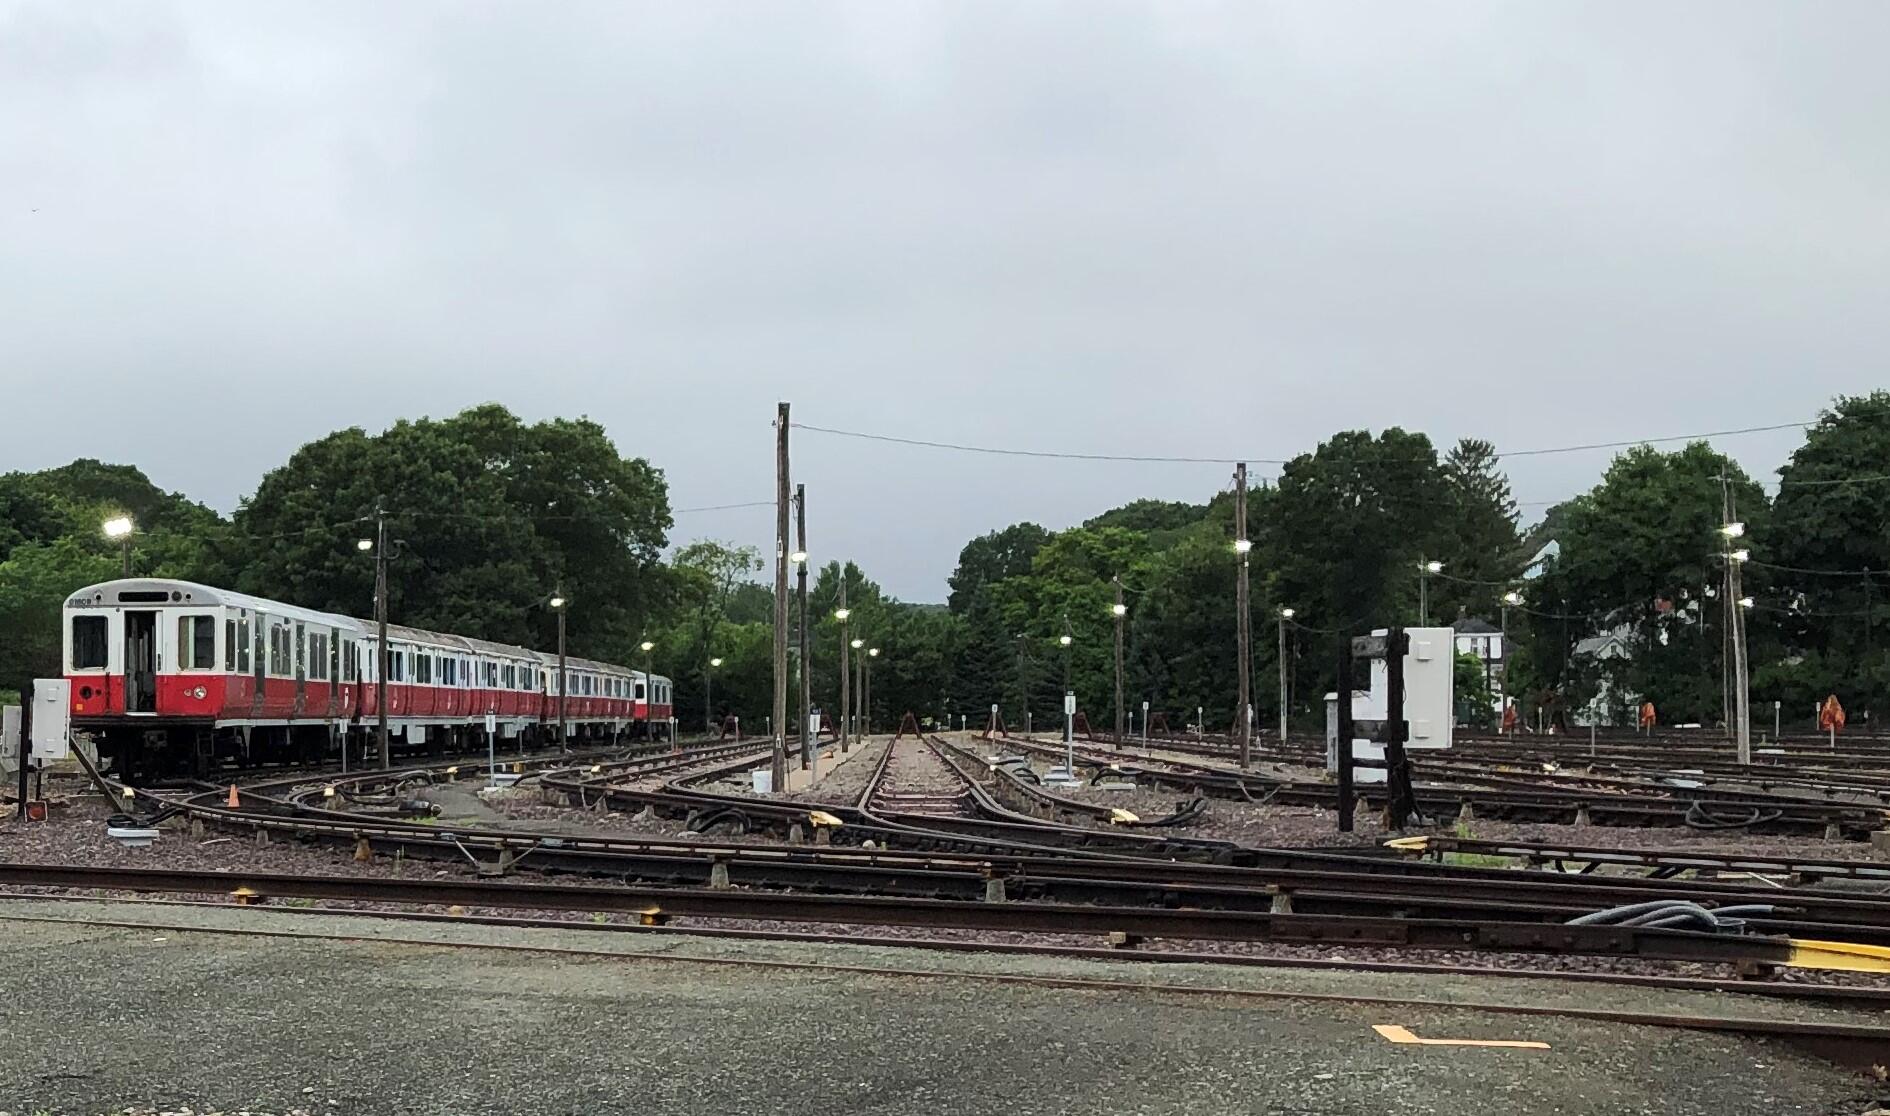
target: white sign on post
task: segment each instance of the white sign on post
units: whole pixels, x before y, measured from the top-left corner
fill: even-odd
[[[1076,699],[1073,692],[1066,692],[1064,700],[1064,710],[1067,716],[1073,716],[1076,711]]]
[[[37,767],[67,759],[70,754],[70,700],[71,682],[65,679],[35,679],[33,685],[33,704],[31,732],[32,760]]]

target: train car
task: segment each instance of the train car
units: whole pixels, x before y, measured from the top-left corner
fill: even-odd
[[[365,757],[380,723],[378,666],[385,664],[389,742],[395,751],[437,753],[483,746],[489,715],[499,738],[526,748],[559,739],[604,741],[665,731],[671,712],[669,679],[609,664],[567,656],[561,699],[557,655],[445,633],[389,624],[384,658],[374,624],[203,585],[167,579],[124,579],[88,587],[69,596],[64,608],[63,653],[74,731],[89,735],[107,769],[137,777],[269,762],[313,762],[342,753]]]

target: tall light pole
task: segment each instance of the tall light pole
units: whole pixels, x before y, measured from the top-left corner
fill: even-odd
[[[840,630],[840,665],[839,674],[840,690],[837,725],[843,754],[847,752],[851,736],[851,721],[848,630],[846,626],[851,612],[846,606],[846,582],[843,565],[839,590],[839,606],[833,611]]]
[[[1441,572],[1444,567],[1442,562],[1436,560],[1420,561],[1419,567],[1420,579],[1420,626],[1428,626],[1428,581],[1430,576]]]
[[[120,516],[105,520],[101,528],[106,538],[121,543],[121,576],[126,578],[130,577],[130,540],[135,528],[133,520],[128,516]]]
[[[867,649],[866,666],[862,694],[862,717],[863,733],[870,733],[870,720],[872,711],[870,690],[872,661],[878,657],[881,651],[876,647]]]
[[[1124,670],[1123,645],[1123,631],[1127,608],[1122,599],[1121,581],[1119,575],[1113,579],[1115,599],[1111,609],[1114,622],[1114,725],[1115,731],[1114,744],[1117,749],[1122,748],[1124,728],[1123,674]]]
[[[551,599],[549,603],[557,616],[558,696],[558,735],[560,753],[567,751],[566,695],[567,683],[566,622],[568,601],[560,589]]]
[[[1499,732],[1501,725],[1501,719],[1507,710],[1507,679],[1510,656],[1507,635],[1508,617],[1510,608],[1522,605],[1523,598],[1520,592],[1511,589],[1502,596],[1501,621],[1499,644],[1499,653],[1504,668],[1499,693]]]
[[[391,750],[389,736],[387,682],[391,661],[388,639],[388,565],[404,544],[395,539],[392,552],[386,535],[385,511],[376,509],[376,538],[357,540],[357,550],[373,553],[376,565],[374,608],[377,631],[378,651],[376,666],[376,728],[380,765],[384,771],[391,766]]]
[[[854,705],[849,712],[853,725],[853,730],[858,741],[864,744],[864,728],[861,708],[864,689],[862,679],[866,655],[860,654],[853,657],[854,676],[852,697]],[[863,651],[865,641],[855,637],[848,645],[855,652]]]
[[[713,657],[708,662],[708,669],[704,671],[705,685],[705,732],[713,733],[714,718],[713,713],[712,690],[712,676],[713,669],[721,667],[723,660],[719,657]]]
[[[1278,610],[1278,640],[1280,708],[1279,713],[1279,740],[1284,747],[1288,730],[1288,707],[1289,673],[1287,654],[1287,640],[1286,631],[1288,623],[1296,613],[1292,607],[1283,607]]]
[[[1237,622],[1237,737],[1239,745],[1239,764],[1243,769],[1251,764],[1251,642],[1249,596],[1249,554],[1252,544],[1247,532],[1247,489],[1245,462],[1237,464],[1235,476],[1235,534],[1234,547],[1238,560],[1236,604]]]
[[[1719,530],[1725,542],[1730,609],[1734,659],[1734,709],[1736,732],[1737,759],[1742,765],[1751,763],[1751,754],[1745,613],[1754,606],[1754,600],[1743,593],[1741,575],[1742,563],[1749,558],[1749,550],[1733,548],[1733,541],[1745,536],[1744,522],[1729,519]],[[1731,501],[1730,487],[1722,477],[1726,513],[1729,517],[1734,511]]]
[[[799,629],[798,640],[800,683],[798,696],[801,745],[801,768],[806,771],[812,762],[815,744],[808,725],[811,709],[811,666],[809,656],[808,569],[804,485],[796,484],[794,500],[796,519],[796,550],[789,556],[797,570],[797,609]]]
[[[1063,631],[1059,638],[1059,643],[1062,650],[1064,705],[1064,741],[1066,745],[1066,767],[1073,772],[1073,733],[1074,695],[1071,686],[1071,650],[1073,639],[1067,613],[1063,617]]]
[[[645,654],[645,708],[646,736],[651,740],[655,740],[654,721],[655,696],[653,668],[653,654],[654,642],[646,639],[640,643],[639,647]]]

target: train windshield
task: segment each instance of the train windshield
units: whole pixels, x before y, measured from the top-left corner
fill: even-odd
[[[75,616],[72,621],[72,633],[71,670],[95,670],[107,668],[108,660],[107,617],[100,615]]]

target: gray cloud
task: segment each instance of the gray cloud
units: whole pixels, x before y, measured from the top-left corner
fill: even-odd
[[[763,499],[772,489],[769,420],[780,397],[805,421],[957,442],[1285,458],[1344,426],[1403,424],[1446,441],[1474,433],[1511,449],[1775,422],[1811,415],[1832,394],[1876,387],[1890,259],[1890,151],[1880,140],[1890,8],[1866,4],[404,4],[0,3],[0,468],[37,468],[84,454],[129,461],[226,511],[298,444],[331,429],[499,400],[528,416],[585,412],[668,470],[679,506]],[[1220,467],[1015,462],[804,435],[795,443],[818,553],[854,555],[902,596],[935,600],[964,538],[1023,517],[1061,526],[1136,495],[1202,499],[1226,482]],[[1589,453],[1512,461],[1519,499],[1548,501],[1593,484],[1608,455]],[[684,517],[676,533],[768,542],[772,517],[763,508]],[[1797,439],[1786,433],[1725,441],[1753,471],[1774,469]]]

